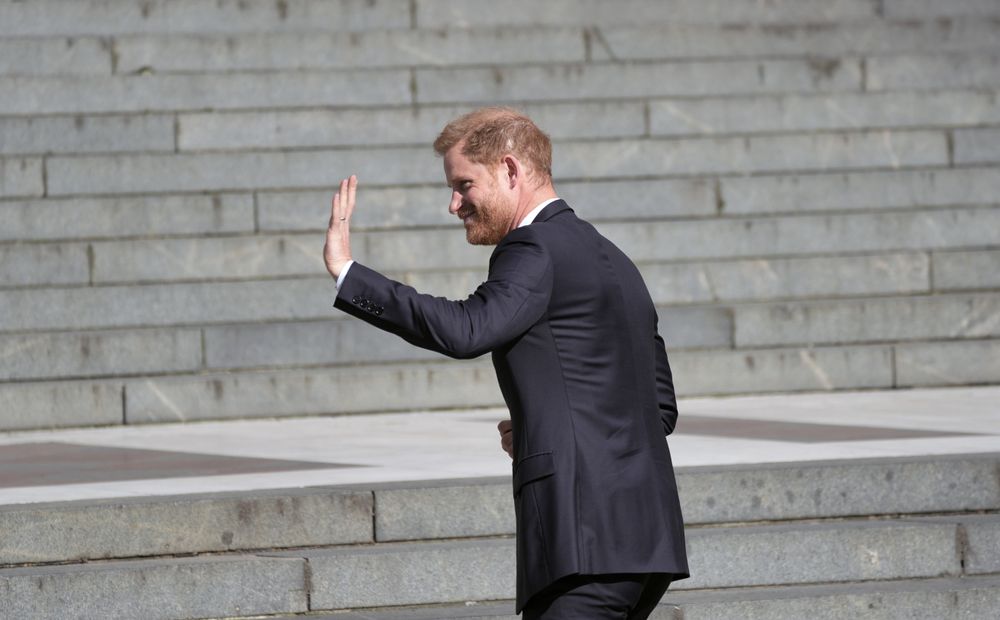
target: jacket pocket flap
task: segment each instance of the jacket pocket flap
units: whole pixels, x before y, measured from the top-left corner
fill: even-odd
[[[531,455],[523,459],[517,464],[513,473],[513,491],[516,496],[519,493],[523,485],[531,482],[551,475],[555,473],[553,456],[551,452],[544,452]]]

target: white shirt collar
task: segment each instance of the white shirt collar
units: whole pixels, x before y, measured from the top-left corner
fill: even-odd
[[[521,221],[518,225],[518,228],[525,226],[530,225],[541,211],[543,209],[551,203],[560,199],[557,197],[545,201],[541,203],[529,212]]]

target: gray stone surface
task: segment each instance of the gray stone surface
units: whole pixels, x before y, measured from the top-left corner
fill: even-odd
[[[622,64],[578,64],[518,67],[416,69],[416,100],[421,103],[477,102],[482,103],[563,99],[568,91],[581,100],[613,97],[646,97],[798,92],[816,92],[858,90],[861,85],[860,62],[852,59],[829,61],[781,60]]]
[[[663,601],[679,606],[683,611],[683,620],[797,620],[806,617],[817,620],[840,620],[846,617],[861,617],[874,620],[909,620],[913,618],[950,618],[971,620],[989,617],[1000,605],[1000,585],[996,578],[949,578],[811,586],[789,586],[699,593],[691,592],[668,592]]]
[[[727,349],[732,347],[732,313],[730,308],[713,306],[675,306],[657,308],[659,323],[659,331],[671,353],[677,349],[719,347]]]
[[[745,465],[678,468],[677,482],[687,526],[778,520],[993,510],[1000,508],[1000,475],[997,471],[998,454],[945,457],[913,457],[754,465],[748,469]],[[387,541],[514,534],[513,508],[509,477],[474,480],[387,484],[375,489],[376,540]],[[683,415],[679,432],[683,432]]]
[[[303,554],[308,560],[311,571],[311,605],[313,609],[339,609],[346,608],[506,599],[514,598],[514,547],[512,539],[435,543],[390,543],[378,546],[309,551]]]
[[[450,192],[443,182],[443,170],[440,174],[442,182],[433,186],[411,187],[369,187],[359,178],[358,205],[352,218],[352,241],[355,236],[353,231],[378,228],[435,227],[450,225],[453,229],[451,233],[462,237],[457,218],[447,212]],[[257,193],[258,215],[261,231],[293,231],[312,230],[320,233],[327,227],[335,185],[325,189],[313,191],[262,191]]]
[[[901,341],[928,338],[988,338],[1000,335],[1000,296],[992,294],[913,297],[794,303],[738,307],[734,311],[736,347],[799,344],[820,344],[877,341]]]
[[[1000,15],[1000,8],[994,0],[950,0],[946,3],[942,3],[935,0],[885,0],[884,6],[885,16],[892,18],[924,19],[935,18],[944,18],[962,15]]]
[[[359,321],[347,319],[297,323],[258,324],[210,327],[205,329],[205,350],[207,367],[216,369],[300,365],[368,363],[427,360],[442,361],[440,355],[414,346],[391,334],[377,330]],[[336,311],[335,319],[347,318]]]
[[[47,183],[49,195],[259,189],[297,187],[332,188],[351,171],[367,184],[442,183],[441,163],[424,147],[384,148],[361,151],[327,150],[318,151],[67,157],[53,157],[47,161]],[[554,171],[557,178],[582,179],[644,175],[688,175],[710,173],[742,173],[947,164],[948,155],[943,132],[916,131],[895,133],[890,137],[880,133],[855,133],[842,135],[766,136],[747,138],[694,138],[671,140],[621,140],[605,142],[575,142],[556,145]]]
[[[118,382],[84,382],[58,381],[60,382],[0,383],[0,429],[7,431],[14,430],[75,427],[122,424],[124,419],[123,408],[122,384]]]
[[[480,536],[512,535],[515,529],[512,493],[509,478],[452,484],[416,483],[375,490],[375,537],[378,542]]]
[[[126,382],[125,408],[127,423],[171,422],[216,419],[412,410],[416,402],[423,408],[442,408],[499,406],[503,403],[491,365],[486,361],[463,363],[400,365],[215,375],[138,380]]]
[[[997,469],[1000,455],[875,459],[758,465],[679,468],[677,482],[687,524],[844,517],[870,515],[996,510],[1000,505],[1000,473]],[[678,432],[684,433],[684,415],[679,420]]]
[[[311,489],[235,493],[18,505],[0,507],[4,544],[0,556],[0,564],[44,563],[241,550],[365,543],[373,541],[372,494],[366,491],[327,490]]]
[[[436,0],[416,0],[418,26],[424,28],[445,24],[455,27],[490,25],[582,24],[588,25],[645,24],[658,22],[759,23],[779,22],[786,23],[870,18],[875,16],[875,3],[869,0],[849,0],[833,3],[809,0],[760,3],[753,0],[709,0],[700,2],[641,0],[628,0],[612,4],[595,0],[572,1],[558,0],[539,5],[529,0],[515,0],[509,3],[507,11],[493,11],[489,0],[461,0],[450,2],[440,2]]]
[[[237,279],[282,276],[318,276],[326,273],[322,257],[323,236],[314,235],[276,235],[243,237],[162,239],[96,242],[91,244],[93,255],[93,283],[100,284],[131,282],[157,282],[183,280]]]
[[[1000,289],[1000,251],[996,250],[973,252],[947,252],[935,253],[931,256],[933,275],[933,289],[938,290],[991,289]]]
[[[0,114],[80,114],[84,113],[253,108],[270,106],[404,104],[411,103],[409,70],[368,70],[351,71],[312,71],[252,74],[248,73],[112,76],[0,77]]]
[[[1000,170],[993,168],[966,168],[954,170],[924,170],[785,176],[722,178],[720,184],[724,213],[735,214],[857,210],[868,211],[936,206],[994,204],[1000,187]]]
[[[196,371],[202,366],[201,330],[193,329],[173,330],[112,331],[104,332],[67,332],[0,335],[0,380],[12,380],[129,375],[148,373]]]
[[[75,116],[0,118],[0,154],[86,153],[91,152],[172,152],[174,148],[174,117],[164,115],[92,116],[79,115]]]
[[[294,320],[328,318],[332,313],[335,285],[327,274],[321,278],[312,279],[90,287],[85,288],[0,290],[0,305],[7,309],[0,317],[0,331],[58,329],[116,328],[274,320]]]
[[[581,62],[585,60],[584,35],[580,28],[552,28],[548,29],[435,30],[375,30],[346,36],[342,33],[277,32],[209,37],[203,35],[120,37],[115,40],[119,73],[130,73],[145,69],[155,72],[192,71],[292,70],[306,68],[360,68],[364,67],[516,64],[536,62],[540,57],[549,62]]]
[[[901,387],[961,385],[994,383],[1000,375],[1000,340],[991,340],[915,343],[904,343],[896,344],[894,349],[897,384]]]
[[[89,34],[102,35],[127,33],[230,32],[257,32],[263,30],[317,30],[356,31],[374,28],[409,28],[412,24],[407,0],[335,0],[289,0],[277,3],[266,0],[244,0],[240,2],[206,3],[199,0],[164,0],[109,2],[105,0],[86,0],[67,4],[58,0],[44,0],[28,3],[9,1],[0,4],[0,35],[76,35]]]
[[[453,604],[422,606],[411,606],[400,608],[385,608],[372,610],[350,611],[341,611],[328,615],[318,615],[315,620],[434,620],[457,619],[496,620],[519,620],[520,616],[514,614],[514,601],[502,603],[467,601],[460,604]],[[655,620],[660,620],[659,616],[650,616]]]
[[[911,253],[853,257],[828,257],[785,259],[756,259],[736,261],[671,264],[641,264],[640,269],[655,302],[665,304],[704,303],[726,301],[768,300],[786,298],[808,298],[842,296],[916,293],[930,291],[928,255]]]
[[[776,24],[731,23],[726,25],[656,24],[631,27],[602,27],[599,32],[601,47],[609,58],[639,60],[763,56],[793,55],[815,57],[833,57],[863,53],[880,54],[905,52],[984,49],[992,48],[1000,26],[987,20],[957,19],[921,22],[911,20],[903,21],[861,20],[855,21],[816,21],[805,24],[786,23]]]
[[[704,179],[650,180],[602,180],[567,182],[558,182],[556,187],[559,193],[581,217],[593,221],[712,216],[717,213],[717,197],[713,182]]]
[[[976,54],[964,53],[919,56],[907,55],[871,57],[867,61],[867,89],[873,91],[904,90],[943,90],[966,87],[991,87],[1000,84],[1000,55],[995,53],[990,54],[980,53]]]
[[[699,567],[690,578],[673,585],[678,590],[821,582],[836,582],[925,577],[956,576],[961,574],[954,524],[898,522],[897,521],[796,525],[747,526],[728,528],[689,529],[686,533],[690,566]]]
[[[963,517],[962,522],[966,539],[967,548],[964,558],[964,569],[967,574],[993,574],[1000,573],[1000,556],[997,552],[1000,547],[1000,518],[996,515],[977,517]]]
[[[956,130],[954,134],[955,164],[995,163],[1000,162],[1000,130],[994,129],[967,129],[965,130]],[[1000,57],[997,64],[1000,65]]]
[[[363,183],[374,184],[443,182],[440,164],[429,150],[422,148],[385,148],[371,151],[343,150],[317,151],[208,153],[204,154],[53,157],[47,161],[48,192],[53,196],[83,194],[116,194],[123,193],[240,190],[274,188],[335,188],[343,178],[354,172]],[[328,207],[318,210],[328,218]]]
[[[0,39],[0,75],[56,75],[60,74],[81,75],[107,75],[111,73],[112,61],[111,50],[108,43],[95,38],[84,38],[67,37],[63,38],[18,38]]]
[[[0,198],[36,197],[42,196],[45,190],[43,182],[43,160],[39,158],[21,157],[23,158],[0,158]]]
[[[713,138],[654,139],[645,141],[627,140],[600,142],[577,142],[558,145],[554,149],[553,173],[558,178],[572,178],[617,177],[639,175],[689,175],[713,173],[732,174],[747,174],[768,172],[900,167],[942,165],[949,163],[944,133],[929,131],[886,133],[878,132]]]
[[[69,618],[123,618],[171,619],[301,612],[308,610],[304,560],[289,558],[236,557],[218,558],[208,557],[101,563],[84,566],[54,566],[31,568],[0,569],[0,616],[8,618],[24,618],[62,620]]]
[[[366,263],[382,271],[401,272],[426,269],[487,266],[492,249],[487,246],[470,246],[461,231],[455,230],[413,231],[412,230],[375,232],[364,235],[362,242],[356,254],[362,263]],[[352,252],[355,251],[354,239],[352,234]]]
[[[666,261],[680,259],[783,256],[824,253],[885,252],[900,250],[957,249],[995,245],[1000,237],[1000,209],[943,208],[921,211],[919,218],[904,212],[837,214],[662,222],[652,221],[639,225],[627,222],[612,222],[598,225],[599,229],[635,260],[641,262]]]
[[[141,196],[110,198],[13,201],[0,203],[0,241],[37,240],[145,236],[149,235],[208,234],[252,232],[254,227],[253,198],[249,195],[224,194],[211,196]]]
[[[681,351],[671,354],[671,364],[677,389],[688,396],[788,391],[816,391],[852,388],[893,388],[892,351],[890,347],[873,346],[853,347],[804,347],[777,349]]]
[[[604,181],[596,180],[591,182],[557,182],[557,191],[580,216],[594,221],[620,219],[636,219],[693,216],[710,216],[716,213],[716,200],[713,184],[705,180],[680,180]],[[361,185],[358,195],[359,206],[351,220],[357,230],[425,226],[450,226],[449,235],[463,237],[456,218],[447,212],[449,193],[445,186],[370,188]],[[257,196],[260,229],[266,231],[324,230],[333,188],[319,191],[279,192],[259,192]]]
[[[231,325],[204,328],[205,363],[208,368],[217,369],[369,363],[408,361],[441,361],[439,354],[412,346],[396,336],[372,328],[337,312],[329,320],[318,321]],[[671,350],[690,347],[731,346],[732,323],[730,311],[726,308],[706,307],[660,308],[660,330]],[[425,282],[419,277],[415,283],[421,291],[442,294],[450,292],[439,284],[435,287],[421,287]],[[454,298],[461,298],[474,289],[477,279],[471,288],[457,289],[463,291]]]
[[[650,102],[650,131],[652,135],[720,134],[782,131],[798,131],[856,130],[866,128],[917,128],[948,125],[967,126],[1000,122],[1000,107],[994,92],[957,91],[936,93],[840,93],[823,95],[770,97],[737,97],[733,98],[657,100]]]
[[[699,219],[637,222],[619,221],[597,222],[597,228],[639,263],[692,259],[749,257],[757,258],[826,253],[887,252],[902,250],[957,249],[997,245],[1000,226],[1000,208],[953,208],[923,209],[918,217],[906,212],[838,213],[777,217]],[[364,233],[365,246],[358,246],[357,257],[383,270],[396,271],[431,268],[452,268],[456,265],[485,265],[486,255],[481,248],[470,248],[459,231],[450,230],[405,230]],[[587,206],[580,209],[582,216],[600,208]]]
[[[43,285],[87,284],[90,279],[87,247],[82,244],[41,245],[16,243],[12,245],[0,245],[0,264],[4,267],[0,272],[0,287]]]
[[[420,146],[426,154],[432,153],[431,145],[442,128],[452,119],[470,110],[469,106],[422,106],[413,108],[323,109],[183,114],[179,115],[179,150],[254,148],[393,145],[412,144]],[[643,102],[610,102],[540,103],[518,107],[536,121],[554,140],[608,137],[638,136],[646,134]]]

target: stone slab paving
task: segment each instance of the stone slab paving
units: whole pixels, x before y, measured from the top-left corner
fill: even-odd
[[[411,481],[509,476],[510,459],[500,451],[495,423],[508,416],[504,409],[491,408],[349,416],[250,420],[0,433],[0,453],[9,445],[25,455],[20,464],[26,468],[34,460],[40,474],[34,485],[21,475],[15,484],[0,487],[0,505],[106,498],[118,498]],[[955,388],[687,399],[680,402],[681,416],[677,433],[668,440],[678,468],[727,465],[890,457],[975,454],[1000,451],[1000,387],[968,387]],[[128,479],[114,470],[122,465],[112,457],[125,449],[162,458],[164,451],[190,455],[192,464],[207,455],[259,460],[251,472],[188,469],[161,472],[159,478]],[[95,468],[84,482],[68,467],[62,479],[42,448],[52,444],[105,448],[107,473],[100,476],[100,450],[93,451]],[[288,467],[289,462],[314,464],[313,468]],[[732,429],[747,428],[743,437]]]

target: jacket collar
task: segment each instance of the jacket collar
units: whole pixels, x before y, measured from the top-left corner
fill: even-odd
[[[563,199],[557,199],[542,209],[533,221],[538,222],[545,221],[564,211],[573,211]]]

